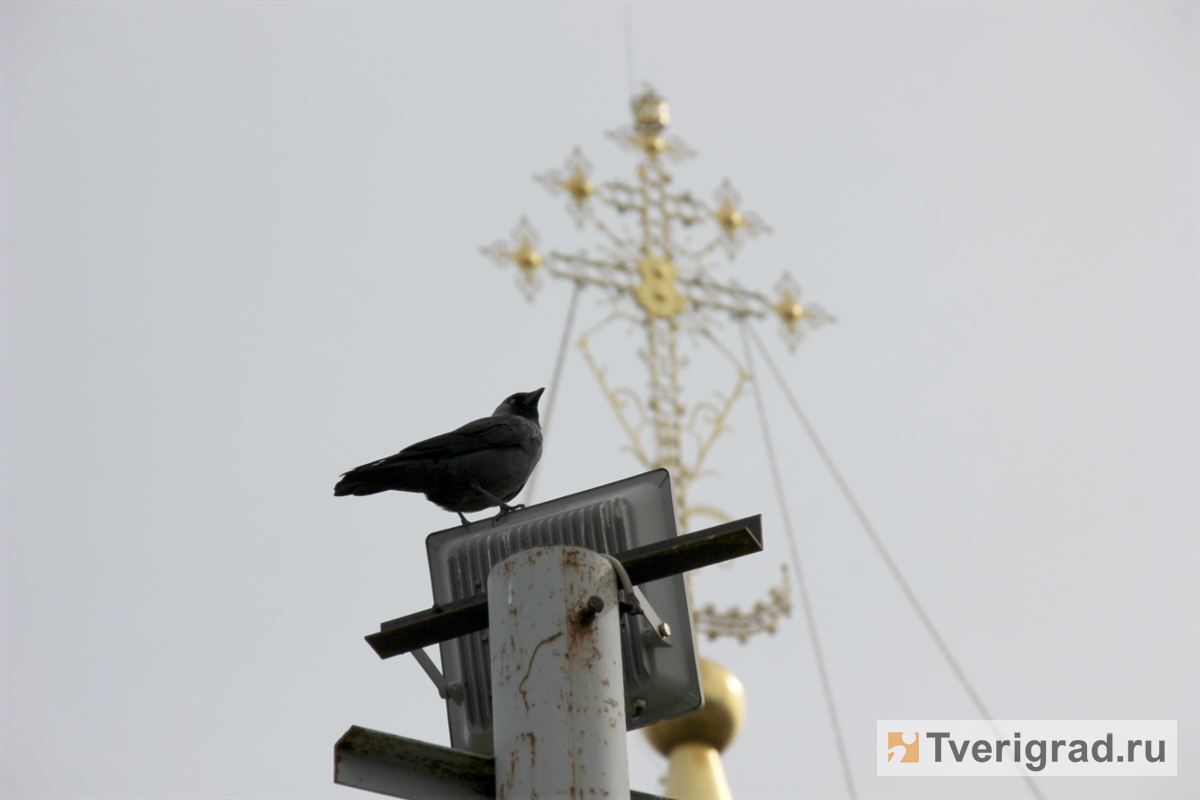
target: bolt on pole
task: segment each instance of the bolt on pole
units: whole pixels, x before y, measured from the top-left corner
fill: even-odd
[[[604,556],[582,547],[555,545],[523,550],[493,567],[487,579],[497,800],[534,797],[588,797],[629,798],[625,705],[616,572]]]

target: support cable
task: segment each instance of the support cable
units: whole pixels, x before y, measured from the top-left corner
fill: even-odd
[[[852,777],[850,766],[825,662],[818,635],[815,620],[788,511],[781,475],[775,453],[762,397],[761,385],[756,378],[747,330],[747,324],[743,319],[740,323],[745,354],[747,371],[754,388],[754,395],[763,433],[765,447],[779,501],[781,515],[795,573],[798,590],[825,700],[849,796],[853,800],[857,797]]]
[[[541,424],[544,441],[549,428],[552,414],[557,398],[559,383],[565,361],[565,357],[569,344],[579,297],[583,288],[583,283],[576,282],[574,286],[555,365],[554,371],[549,389],[549,395],[543,420]],[[527,503],[532,503],[534,498],[537,479],[539,473],[535,470],[529,481],[525,495]]]
[[[993,719],[978,693],[953,655],[880,537],[842,475],[763,344],[755,332],[750,329],[749,334],[799,419],[813,445],[858,519],[862,527],[939,650],[980,714],[982,719],[989,720]],[[1023,776],[1030,790],[1037,799],[1042,800],[1042,794],[1029,776]],[[744,336],[747,328],[743,325]]]

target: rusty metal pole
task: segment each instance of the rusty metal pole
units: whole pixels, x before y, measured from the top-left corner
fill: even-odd
[[[629,794],[624,688],[616,575],[603,556],[581,547],[539,546],[513,555],[490,570],[488,585],[494,744],[497,800],[522,798],[599,797],[628,800]]]

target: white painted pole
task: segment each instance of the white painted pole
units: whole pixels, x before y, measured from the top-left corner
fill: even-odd
[[[520,551],[492,568],[488,580],[493,716],[497,799],[501,800],[598,797],[629,800],[625,706],[616,575],[611,565],[599,554],[583,548],[555,545]]]

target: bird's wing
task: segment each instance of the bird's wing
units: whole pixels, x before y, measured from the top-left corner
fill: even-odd
[[[453,431],[413,444],[394,455],[363,466],[357,469],[365,469],[390,466],[406,462],[448,458],[497,448],[521,447],[529,443],[531,431],[529,422],[517,416],[494,416],[475,420]]]

